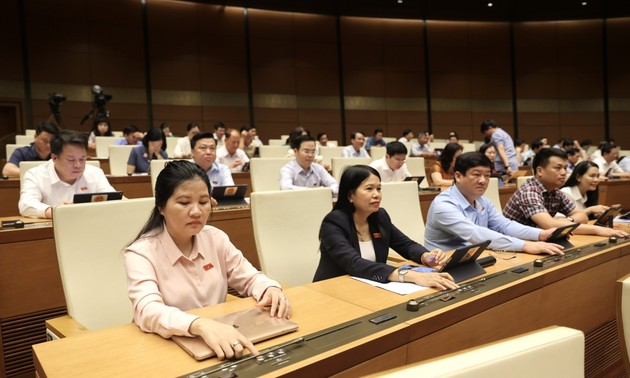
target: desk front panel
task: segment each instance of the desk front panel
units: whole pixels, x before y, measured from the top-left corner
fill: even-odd
[[[628,194],[630,191],[630,179],[613,179],[615,180],[610,180],[600,183],[598,187],[599,193],[599,203],[601,204],[610,206],[616,204],[621,204],[625,210],[630,210],[630,197]]]

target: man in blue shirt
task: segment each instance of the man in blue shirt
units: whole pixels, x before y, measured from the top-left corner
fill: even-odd
[[[132,124],[130,124],[123,129],[123,137],[115,141],[113,145],[141,145],[143,136],[142,132],[140,131],[138,127]]]
[[[57,130],[55,126],[51,124],[42,122],[36,128],[34,142],[27,146],[17,148],[11,155],[8,161],[3,168],[2,175],[6,177],[19,177],[20,175],[19,165],[21,161],[45,161],[50,159],[51,153],[50,143]]]
[[[363,147],[365,140],[365,135],[361,132],[358,131],[351,134],[351,144],[345,147],[342,151],[342,156],[348,158],[368,158],[370,157],[366,150]]]
[[[227,186],[234,185],[234,183],[230,170],[227,166],[216,161],[216,141],[214,138],[213,133],[207,132],[194,135],[190,141],[191,147],[192,157],[195,163],[201,167],[207,174],[212,187],[219,186]]]
[[[371,147],[374,146],[380,146],[385,147],[386,143],[383,139],[384,131],[380,128],[376,128],[373,135],[367,139],[365,146],[365,150],[369,152]]]
[[[496,145],[497,153],[494,163],[494,166],[497,172],[505,173],[511,176],[518,170],[518,164],[515,146],[513,141],[510,135],[502,129],[497,126],[497,122],[494,120],[486,120],[482,122],[480,129],[485,138],[489,138],[491,144]]]
[[[532,254],[563,254],[561,246],[554,244],[542,242],[537,240],[546,240],[553,232],[555,228],[544,230],[524,225],[506,218],[497,210],[489,199],[483,195],[487,189],[491,173],[492,164],[486,156],[478,152],[470,152],[460,155],[456,161],[454,168],[455,185],[438,195],[431,204],[427,218],[425,237],[425,246],[429,249],[439,248],[445,250],[449,250],[488,240],[492,241],[489,248],[496,250],[523,251]]]

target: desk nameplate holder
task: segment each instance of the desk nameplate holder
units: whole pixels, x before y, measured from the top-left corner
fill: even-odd
[[[530,269],[522,273],[511,272],[517,266],[501,271],[461,283],[460,288],[438,292],[414,299],[419,303],[419,311],[408,311],[406,302],[309,335],[297,338],[276,346],[261,350],[258,357],[250,356],[201,369],[179,377],[182,378],[206,378],[255,377],[271,373],[277,369],[315,356],[321,353],[371,335],[389,328],[493,290],[526,277],[574,260],[578,258],[585,257],[609,248],[627,244],[630,240],[621,240],[617,243],[603,242],[594,243],[565,251],[565,256],[551,255],[542,258],[544,265],[536,268],[530,263],[519,265]],[[393,347],[402,346],[408,342],[405,338],[409,331],[398,330],[393,333],[393,338],[400,340],[400,344]],[[384,314],[392,314],[396,317],[379,324],[373,324],[369,320]],[[451,324],[444,324],[445,327]]]

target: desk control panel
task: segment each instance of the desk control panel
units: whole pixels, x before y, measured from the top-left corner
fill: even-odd
[[[281,367],[310,358],[322,353],[414,319],[498,288],[502,286],[576,259],[590,255],[621,244],[630,243],[629,239],[620,239],[614,242],[599,242],[568,250],[562,255],[541,256],[537,261],[542,261],[542,264],[528,263],[464,282],[458,289],[446,290],[413,299],[409,301],[339,325],[308,335],[290,341],[261,351],[259,356],[250,356],[206,368],[181,376],[187,378],[204,378],[255,377],[271,373]],[[394,337],[398,331],[392,331]]]

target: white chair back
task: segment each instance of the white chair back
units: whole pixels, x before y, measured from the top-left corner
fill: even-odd
[[[123,137],[123,132],[121,131],[112,131],[112,133],[115,137],[119,138],[119,139]]]
[[[340,146],[327,146],[325,147],[320,147],[319,152],[322,157],[322,163],[328,164],[330,166],[332,163],[332,158],[339,157],[343,157],[343,152],[342,152],[344,147]]]
[[[54,236],[60,272],[69,315],[76,321],[91,331],[131,323],[133,316],[133,309],[128,296],[126,275],[122,250],[137,234],[147,220],[154,205],[154,198],[147,198],[58,206],[53,208]],[[121,223],[121,215],[125,216]]]
[[[520,176],[522,177],[517,177],[517,189],[521,187],[527,180],[533,177],[534,176]]]
[[[585,341],[583,332],[572,328],[554,326],[523,335],[461,352],[385,372],[381,372],[376,376],[389,378],[426,377],[474,378],[493,377],[538,377],[542,378],[569,377],[584,377]]]
[[[111,145],[108,147],[109,151],[110,175],[114,176],[127,176],[127,165],[131,151],[136,146],[130,145]]]
[[[494,177],[491,177],[487,188],[485,194],[486,197],[488,197],[499,212],[502,213],[503,209],[500,200],[498,178]]]
[[[328,188],[312,188],[314,189],[258,192],[251,193],[251,211],[255,240],[262,271],[272,278],[290,286],[302,285],[312,282],[313,277],[320,258],[318,233],[323,217],[332,210],[332,191]]]
[[[385,143],[389,143],[395,141],[399,140],[397,139],[399,138],[391,137],[383,137],[383,141],[384,139]]]
[[[429,186],[429,178],[427,176],[425,168],[425,161],[423,157],[408,157],[406,160],[407,169],[408,169],[412,176],[425,176],[425,178],[420,185],[421,188],[425,188]]]
[[[27,146],[27,144],[7,144],[6,147],[6,158],[7,162],[8,162],[11,156],[16,149],[25,146]]]
[[[17,135],[15,136],[16,142],[15,144],[20,145],[28,145],[34,142],[34,135]]]
[[[26,172],[31,169],[35,167],[39,166],[47,162],[48,161],[21,161],[19,165],[20,173],[20,186],[22,182]],[[100,168],[100,162],[97,160],[87,160],[86,163],[87,164]]]
[[[252,158],[250,161],[250,175],[252,188],[252,192],[257,191],[274,191],[280,189],[280,171],[282,167],[292,160],[291,158]]]
[[[166,149],[167,157],[172,159],[175,155],[175,148],[177,144],[178,139],[181,139],[178,137],[166,137],[166,140],[167,144]]]
[[[382,183],[382,200],[380,206],[386,210],[390,216],[394,225],[406,235],[413,240],[419,243],[424,243],[425,226],[419,200],[418,187],[416,182],[394,182]]]
[[[280,145],[270,145],[266,146],[264,145],[259,147],[259,154],[261,158],[282,158],[286,157],[288,152],[290,148],[286,146]]]
[[[380,146],[372,146],[369,152],[372,160],[378,160],[382,158],[386,155],[386,147]]]
[[[95,138],[96,148],[96,157],[101,158],[109,158],[109,146],[114,144],[119,138],[115,136],[98,136]]]
[[[348,166],[359,165],[357,164],[368,165],[372,162],[371,158],[347,158],[339,157],[337,158],[332,158],[332,165],[333,177],[339,182],[344,169]]]
[[[435,148],[442,149],[446,146],[447,142],[443,142],[433,141],[434,142],[430,142],[429,145],[431,149],[437,149]]]
[[[626,275],[617,281],[616,294],[616,313],[618,334],[622,357],[624,361],[626,371],[630,371],[630,275]]]
[[[463,152],[472,152],[476,151],[474,143],[460,143],[460,146],[461,144],[463,148]]]
[[[34,138],[36,131],[35,129],[25,129],[24,131],[24,135],[33,137]]]
[[[412,142],[409,142],[405,141],[407,142],[402,142],[405,146],[407,149],[407,157],[410,157],[411,155],[411,150]]]
[[[281,146],[285,145],[286,139],[269,139],[269,141],[268,145],[271,146]],[[287,149],[290,147],[286,146]]]

